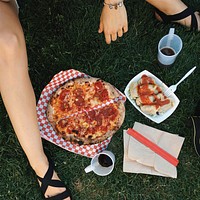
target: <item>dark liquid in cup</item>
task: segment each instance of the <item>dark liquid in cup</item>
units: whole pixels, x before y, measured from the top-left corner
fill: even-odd
[[[104,167],[108,167],[112,165],[113,164],[112,159],[108,156],[104,154],[100,154],[98,158],[98,161],[100,165]]]
[[[173,49],[166,47],[165,47],[161,49],[161,52],[165,55],[170,56],[175,55],[175,53]]]

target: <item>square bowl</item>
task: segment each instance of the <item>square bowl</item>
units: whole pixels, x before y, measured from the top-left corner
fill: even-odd
[[[172,98],[173,103],[173,107],[172,107],[164,113],[163,113],[159,115],[149,115],[143,112],[140,108],[136,103],[134,99],[131,98],[129,90],[130,86],[132,82],[137,82],[141,79],[142,75],[146,75],[154,79],[157,85],[161,87],[163,92],[164,91],[169,88],[168,87],[168,86],[161,81],[161,80],[151,73],[149,71],[145,70],[144,70],[131,79],[129,83],[127,85],[124,92],[129,101],[132,103],[135,108],[145,116],[151,120],[157,123],[160,123],[167,119],[176,109],[180,101],[177,96],[173,93],[170,97],[171,100]]]

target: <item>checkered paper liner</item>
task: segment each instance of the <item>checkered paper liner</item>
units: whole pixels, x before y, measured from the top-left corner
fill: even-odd
[[[54,91],[55,91],[62,85],[68,81],[73,79],[86,77],[90,77],[90,76],[76,70],[72,69],[64,71],[62,71],[55,75],[49,83],[43,90],[40,96],[37,106],[37,112],[38,122],[41,134],[41,137],[54,144],[64,149],[74,153],[79,154],[83,156],[90,157],[90,158],[94,156],[98,153],[106,149],[111,140],[112,136],[102,142],[97,144],[87,145],[83,145],[73,144],[69,141],[65,141],[63,138],[59,137],[58,136],[53,129],[47,118],[46,114],[48,103]],[[116,98],[108,101],[105,104],[99,105],[91,109],[98,109],[111,103],[121,100],[125,102],[126,98],[121,92],[116,89],[119,93],[119,97]],[[78,114],[81,113],[80,111]]]

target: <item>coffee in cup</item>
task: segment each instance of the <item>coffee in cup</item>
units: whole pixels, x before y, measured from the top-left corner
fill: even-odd
[[[91,162],[89,166],[85,168],[85,172],[88,173],[92,171],[96,174],[100,176],[104,176],[108,175],[113,171],[114,167],[115,158],[114,154],[111,151],[105,150],[96,155],[91,159]]]

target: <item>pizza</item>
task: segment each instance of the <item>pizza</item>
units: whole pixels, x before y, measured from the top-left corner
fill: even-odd
[[[81,145],[92,144],[99,143],[108,138],[112,136],[121,126],[124,120],[125,112],[124,102],[117,99],[121,94],[110,84],[98,78],[89,77],[87,78],[78,78],[67,82],[56,90],[52,95],[49,101],[47,108],[47,118],[52,126],[56,134],[60,137],[67,141]]]

